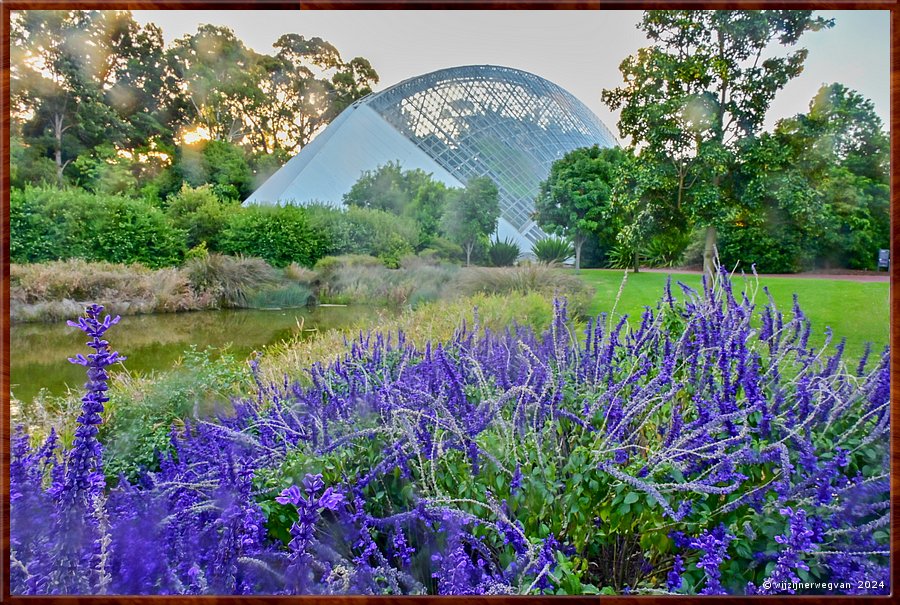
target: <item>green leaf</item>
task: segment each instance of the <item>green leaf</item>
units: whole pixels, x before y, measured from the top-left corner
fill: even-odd
[[[635,503],[639,500],[639,495],[635,492],[630,492],[625,496],[624,503],[628,505]]]

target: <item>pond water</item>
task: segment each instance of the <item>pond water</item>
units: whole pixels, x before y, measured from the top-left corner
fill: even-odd
[[[373,319],[386,310],[372,307],[337,307],[328,307],[273,310],[229,310],[126,316],[107,333],[112,348],[128,358],[123,365],[131,373],[144,373],[166,370],[171,367],[192,344],[201,349],[212,347],[218,350],[225,348],[238,359],[244,359],[265,346],[297,337],[310,337],[320,331],[345,328],[369,317]],[[84,368],[67,362],[67,358],[79,353],[87,354],[93,351],[84,345],[88,339],[77,329],[60,322],[13,324],[10,330],[10,354],[11,391],[18,400],[29,401],[43,388],[55,395],[65,394],[68,388],[80,390],[85,381]],[[121,371],[117,365],[111,371]]]

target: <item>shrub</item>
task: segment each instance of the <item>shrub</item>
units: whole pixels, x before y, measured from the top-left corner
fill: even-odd
[[[682,260],[685,251],[690,241],[690,234],[674,232],[672,233],[662,234],[652,237],[642,252],[642,257],[647,266],[654,267],[673,267],[679,264]]]
[[[221,234],[227,224],[231,213],[240,212],[241,208],[234,204],[223,204],[214,193],[211,186],[206,185],[196,188],[192,188],[185,183],[178,193],[169,197],[166,212],[173,224],[187,234],[187,246],[193,248],[203,243],[212,251],[219,251]]]
[[[720,263],[730,269],[739,266],[748,272],[754,264],[758,273],[792,273],[801,271],[812,265],[813,255],[807,250],[811,247],[804,240],[794,237],[788,232],[782,232],[778,225],[762,224],[750,224],[743,226],[731,226],[720,229],[717,247]]]
[[[464,253],[462,247],[446,238],[438,237],[432,237],[428,242],[427,247],[421,250],[420,254],[425,256],[432,255],[437,259],[460,262],[465,259]]]
[[[570,242],[562,238],[548,236],[536,242],[532,247],[532,251],[536,258],[540,261],[548,264],[561,263],[574,255],[574,251]]]
[[[114,484],[122,473],[128,480],[136,480],[143,470],[159,471],[160,454],[171,451],[171,425],[208,417],[251,383],[251,377],[247,367],[226,351],[200,350],[193,347],[185,351],[180,361],[169,371],[149,377],[121,375],[109,392],[110,397],[100,435],[105,447],[105,471],[108,481]]]
[[[387,267],[396,268],[404,255],[412,253],[419,240],[419,230],[414,220],[384,211],[357,207],[343,209],[320,205],[314,205],[307,208],[312,226],[325,234],[328,242],[327,254],[333,256],[352,254],[360,254],[378,257]]]
[[[244,208],[230,216],[220,242],[222,252],[235,255],[243,255],[261,258],[276,267],[283,267],[293,262],[310,267],[325,254],[327,247],[326,236],[312,227],[309,222],[305,210],[295,206],[252,206]]]
[[[634,267],[634,249],[627,245],[620,242],[614,245],[610,250],[607,256],[607,267],[614,269],[625,269]]]
[[[11,249],[11,260],[16,263],[39,262],[72,258],[117,263],[141,263],[151,268],[175,265],[181,261],[185,251],[185,233],[174,227],[160,210],[141,200],[112,195],[93,194],[80,190],[27,187],[23,190],[12,190],[10,211]]]
[[[253,174],[245,157],[243,149],[238,145],[221,140],[205,140],[192,144],[179,146],[171,172],[175,178],[176,190],[184,183],[194,187],[200,187],[208,184],[218,198],[236,201],[246,199],[253,191]]]
[[[495,239],[491,243],[487,253],[492,265],[496,267],[506,267],[514,265],[521,253],[519,247],[513,240],[505,239],[502,241]]]
[[[79,321],[97,355],[75,357],[91,374],[72,446],[61,447],[54,432],[37,448],[21,429],[12,437],[10,471],[11,593],[162,593],[593,594],[774,594],[802,576],[812,584],[840,576],[841,592],[890,593],[890,360],[887,348],[874,363],[843,364],[843,344],[831,355],[808,346],[811,324],[797,304],[785,315],[770,302],[759,313],[750,296],[737,296],[724,272],[699,292],[683,287],[676,297],[668,286],[655,308],[647,307],[638,326],[603,315],[589,321],[578,339],[564,301],[556,300],[546,330],[511,324],[510,300],[481,297],[464,323],[444,304],[388,324],[408,330],[322,339],[319,349],[334,361],[311,365],[306,381],[267,380],[254,361],[255,393],[235,399],[232,414],[175,425],[162,448],[158,471],[131,482],[104,481],[103,445],[95,436],[103,418],[108,366],[118,358],[101,339],[109,325],[94,307]]]

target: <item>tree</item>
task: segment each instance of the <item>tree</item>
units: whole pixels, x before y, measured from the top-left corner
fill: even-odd
[[[402,213],[411,200],[411,196],[405,185],[404,173],[399,162],[389,162],[371,171],[365,171],[344,196],[343,201],[346,205],[385,211],[398,215]]]
[[[443,228],[450,239],[464,248],[466,255],[466,266],[470,266],[472,253],[477,243],[495,231],[500,214],[498,187],[489,177],[478,177],[470,180],[464,190],[455,190],[450,197],[444,217]]]
[[[139,30],[129,15],[113,11],[17,11],[11,25],[12,48],[15,53],[11,67],[11,97],[13,101],[13,118],[22,122],[21,133],[24,143],[55,162],[57,184],[64,184],[64,171],[77,158],[102,143],[117,143],[126,138],[127,123],[107,102],[106,96],[115,85],[119,64],[126,59],[123,30],[132,34]]]
[[[345,205],[380,210],[411,218],[417,222],[421,231],[422,245],[427,245],[439,235],[440,225],[450,190],[442,183],[433,179],[431,174],[419,169],[404,171],[398,162],[389,162],[371,171],[365,171],[343,199]]]
[[[691,224],[706,229],[704,268],[712,272],[717,235],[716,228],[731,217],[735,201],[727,185],[737,166],[736,147],[741,139],[757,135],[774,96],[791,79],[800,74],[808,51],[800,48],[781,55],[771,53],[773,42],[786,47],[796,45],[804,33],[833,25],[831,21],[812,16],[812,11],[778,10],[744,11],[715,11],[667,10],[646,12],[639,25],[653,45],[624,60],[620,66],[625,82],[622,87],[603,91],[602,99],[613,109],[622,109],[618,126],[623,136],[629,137],[639,159],[650,171],[663,170],[671,176],[656,183],[672,188],[666,203],[684,212]],[[632,206],[667,194],[642,187],[640,195],[631,196]]]
[[[169,186],[167,193],[173,193],[185,183],[193,187],[199,187],[205,184],[210,184],[214,192],[220,199],[237,201],[245,199],[252,193],[253,183],[253,176],[245,156],[243,148],[238,145],[218,140],[202,140],[195,143],[182,145],[178,148],[173,166],[170,172],[173,179]]]
[[[367,59],[358,56],[346,63],[336,48],[320,37],[308,38],[295,34],[284,34],[273,45],[277,51],[274,56],[255,55],[250,68],[254,85],[237,100],[247,124],[247,143],[255,152],[266,154],[284,152],[291,156],[305,145],[346,107],[359,98],[371,93],[371,86],[378,82],[378,74]]]
[[[612,245],[620,227],[616,222],[608,220],[613,187],[626,157],[625,153],[617,147],[604,149],[595,146],[590,148],[576,149],[554,163],[547,179],[541,183],[539,193],[535,203],[535,215],[539,226],[551,233],[565,237],[572,241],[575,252],[576,270],[580,270],[582,245],[591,234],[596,234],[602,243]]]
[[[259,71],[256,67],[256,55],[243,44],[229,28],[204,24],[194,33],[175,40],[166,53],[168,72],[166,87],[173,101],[174,112],[180,123],[189,128],[202,127],[209,139],[233,143],[241,142],[245,134],[244,108],[256,92],[255,86]]]
[[[874,268],[877,248],[889,246],[889,151],[888,138],[871,102],[838,83],[822,87],[812,101],[808,112],[779,121],[773,133],[745,141],[740,150],[742,161],[734,182],[736,198],[740,201],[735,221],[724,227],[722,257],[732,263],[741,260],[755,263],[766,272],[796,271],[814,264],[855,268]]]

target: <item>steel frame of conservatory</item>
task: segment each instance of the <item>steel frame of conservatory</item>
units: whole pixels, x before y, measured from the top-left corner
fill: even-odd
[[[407,169],[420,168],[449,186],[460,187],[474,177],[489,176],[498,186],[501,215],[498,227],[499,237],[511,236],[527,255],[532,244],[545,235],[533,220],[534,202],[541,181],[548,176],[552,163],[573,149],[598,145],[608,147],[617,145],[614,136],[584,104],[557,85],[531,73],[506,67],[483,65],[448,68],[405,80],[385,90],[357,100],[255,192],[245,203],[307,203],[315,201],[337,205],[364,171],[397,160]]]
[[[358,101],[368,105],[463,184],[473,177],[490,176],[498,186],[502,216],[532,243],[544,235],[533,221],[534,199],[553,162],[573,149],[595,145],[608,147],[617,145],[614,136],[586,106],[561,87],[533,74],[512,68],[485,65],[448,68],[404,81],[386,90]]]

